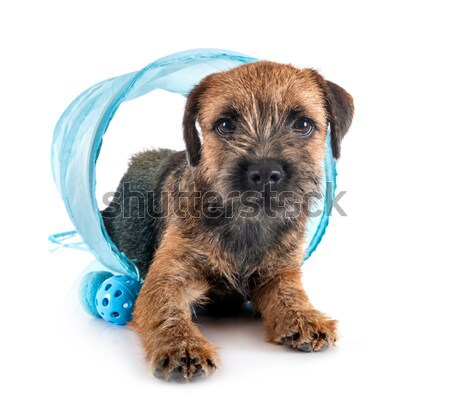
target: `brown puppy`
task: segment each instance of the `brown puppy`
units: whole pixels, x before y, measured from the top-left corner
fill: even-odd
[[[302,286],[301,269],[308,200],[319,191],[328,124],[331,128],[332,149],[335,159],[340,155],[340,141],[349,128],[353,114],[352,97],[339,86],[325,80],[313,70],[263,61],[241,66],[228,71],[207,76],[191,92],[187,101],[183,125],[187,151],[176,153],[168,150],[148,151],[134,157],[112,203],[103,213],[105,225],[114,242],[130,259],[134,259],[146,278],[136,303],[131,326],[139,333],[148,358],[156,376],[168,380],[188,381],[210,374],[219,363],[218,349],[205,339],[191,319],[193,305],[208,303],[234,304],[249,300],[262,316],[269,341],[304,351],[321,351],[336,342],[336,322],[313,308]],[[131,198],[138,199],[136,208]]]

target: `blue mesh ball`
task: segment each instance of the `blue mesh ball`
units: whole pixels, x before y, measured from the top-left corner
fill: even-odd
[[[124,325],[131,320],[133,307],[138,295],[141,285],[138,281],[128,276],[113,276],[104,281],[98,289],[95,300],[96,308],[101,317],[107,321],[119,325]]]

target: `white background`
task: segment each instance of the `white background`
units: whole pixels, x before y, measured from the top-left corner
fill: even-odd
[[[0,372],[0,395],[5,398],[42,397],[91,398],[174,397],[299,397],[308,398],[449,397],[449,256],[448,167],[450,67],[448,52],[450,32],[445,2],[326,2],[162,1],[40,1],[4,1],[0,7],[1,207],[2,276],[0,280],[1,311]],[[337,348],[318,354],[297,353],[266,343],[260,321],[249,318],[198,321],[206,336],[222,348],[222,369],[207,381],[182,386],[160,382],[148,374],[139,342],[132,331],[85,316],[77,301],[77,281],[92,260],[92,255],[63,249],[49,255],[46,235],[72,228],[50,175],[51,134],[58,117],[76,95],[98,81],[135,70],[160,57],[181,50],[201,47],[227,48],[261,58],[318,69],[327,78],[346,88],[354,97],[356,110],[353,126],[344,141],[339,168],[339,189],[347,191],[341,203],[348,217],[334,216],[321,246],[304,267],[304,282],[314,304],[340,321],[341,339]],[[168,94],[154,94],[121,107],[110,128],[98,165],[98,192],[113,191],[126,166],[128,156],[144,147],[182,148],[180,121],[184,99]]]

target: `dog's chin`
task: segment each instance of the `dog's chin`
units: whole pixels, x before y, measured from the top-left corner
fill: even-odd
[[[286,231],[299,229],[298,215],[294,216],[290,215],[282,204],[275,201],[270,202],[269,206],[262,196],[256,195],[242,199],[239,198],[226,203],[226,215],[222,215],[215,219],[209,219],[205,225],[211,229],[220,232],[220,237],[227,237],[222,243],[223,249],[234,256],[239,265],[243,268],[241,272],[245,274],[251,272],[253,266],[259,264],[265,253],[273,247],[279,245],[281,238]]]

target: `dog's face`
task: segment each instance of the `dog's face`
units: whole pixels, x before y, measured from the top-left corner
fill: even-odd
[[[209,190],[217,193],[231,203],[258,204],[258,209],[271,209],[263,215],[277,216],[277,209],[286,209],[286,205],[304,204],[306,198],[317,191],[322,173],[326,144],[327,126],[331,127],[333,155],[338,159],[340,151],[340,142],[350,125],[353,113],[353,104],[351,96],[338,86],[325,80],[312,69],[298,69],[292,66],[263,61],[244,65],[228,71],[207,76],[193,90],[188,98],[184,119],[184,131],[189,163],[204,179]]]

